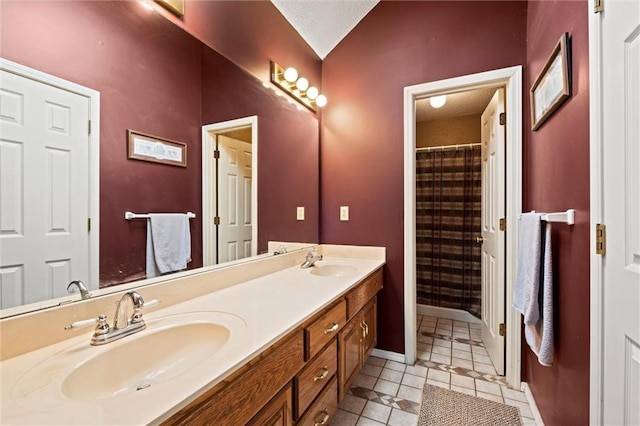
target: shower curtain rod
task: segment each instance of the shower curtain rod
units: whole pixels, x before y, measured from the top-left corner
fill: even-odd
[[[472,144],[451,145],[447,145],[432,147],[426,147],[416,148],[416,151],[423,151],[440,150],[451,149],[455,148],[456,149],[468,147],[480,146],[483,144],[479,143],[470,143]]]

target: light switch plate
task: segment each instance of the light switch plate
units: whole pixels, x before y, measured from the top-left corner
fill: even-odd
[[[303,207],[297,207],[297,220],[299,220],[301,221],[305,219],[305,208]]]
[[[349,219],[349,207],[347,206],[341,206],[340,209],[340,220],[343,221],[348,221]]]

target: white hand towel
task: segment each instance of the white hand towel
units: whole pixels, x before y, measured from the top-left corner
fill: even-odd
[[[539,310],[538,297],[540,281],[541,257],[541,213],[527,213],[522,215],[520,223],[519,236],[517,269],[513,299],[513,307],[523,314],[525,324],[537,324],[539,317]]]
[[[553,293],[551,247],[551,224],[545,223],[545,230],[544,239],[542,281],[541,292],[542,307],[539,320],[534,324],[525,324],[525,338],[534,353],[536,354],[541,365],[546,366],[552,366],[554,356],[553,337]]]
[[[169,272],[182,270],[186,268],[188,263],[191,259],[191,242],[190,235],[189,220],[186,214],[151,214],[147,224],[147,278],[154,277]]]

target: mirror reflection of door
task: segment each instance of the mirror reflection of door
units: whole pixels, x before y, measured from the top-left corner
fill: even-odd
[[[221,263],[241,259],[252,255],[252,207],[251,203],[252,175],[252,160],[251,129],[247,128],[249,137],[245,137],[246,132],[238,131],[231,134],[237,137],[242,137],[244,140],[223,135],[217,135],[216,173],[217,177],[216,193],[217,205],[217,218],[216,222],[217,244],[216,255],[217,263]]]
[[[89,212],[90,198],[89,131],[90,100],[83,95],[3,70],[1,74],[0,100],[2,107],[2,118],[0,122],[0,253],[0,306],[4,309],[67,295],[67,286],[71,280],[81,280],[95,288],[90,278],[90,245]]]

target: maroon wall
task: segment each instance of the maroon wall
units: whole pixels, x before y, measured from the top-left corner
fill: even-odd
[[[267,239],[317,241],[318,193],[318,125],[316,116],[306,111],[300,111],[262,86],[261,82],[204,45],[170,21],[142,7],[138,1],[88,2],[6,2],[2,3],[2,57],[97,90],[101,93],[100,178],[100,286],[145,278],[145,221],[125,221],[123,215],[126,210],[137,212],[162,211],[194,211],[198,218],[191,221],[193,269],[202,265],[201,171],[201,124],[258,114],[260,149],[259,185],[259,251],[265,251]],[[128,128],[184,142],[188,145],[187,169],[127,159],[126,132]],[[295,221],[296,205],[307,206],[307,221]],[[268,55],[269,45],[260,45],[260,55]],[[297,152],[304,160],[293,161],[292,154]],[[277,150],[284,146],[290,148],[284,155]],[[211,114],[212,105],[217,105],[218,114]]]
[[[589,182],[589,86],[588,41],[588,1],[546,1],[542,2],[529,2],[527,18],[527,63],[525,79],[527,89],[532,85],[562,33],[567,31],[571,35],[573,71],[573,95],[536,132],[530,132],[530,116],[528,110],[524,121],[526,140],[524,151],[524,188],[523,211],[563,211],[569,208],[576,208],[576,223],[573,227],[559,224],[553,226],[552,239],[554,274],[554,306],[555,360],[552,368],[542,367],[527,345],[523,345],[523,379],[529,383],[545,423],[551,425],[588,424],[589,384]]]
[[[284,67],[293,66],[314,85],[320,88],[322,61],[269,0],[249,1],[217,1],[185,0],[185,16],[181,20],[167,12],[164,15],[230,60],[248,71],[262,81],[269,81],[269,61],[273,60]]]
[[[379,349],[404,353],[403,291],[403,87],[415,84],[522,64],[526,60],[525,48],[526,2],[425,2],[380,2],[326,58],[323,65],[323,88],[329,100],[322,117],[321,156],[321,242],[326,243],[386,246],[387,250],[387,264],[384,270],[385,285],[379,300]],[[350,205],[350,222],[340,222],[338,212],[341,205]]]

